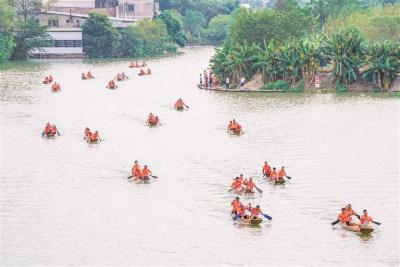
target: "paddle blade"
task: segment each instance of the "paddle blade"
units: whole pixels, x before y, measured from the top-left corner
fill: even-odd
[[[129,176],[126,178],[129,179],[133,177],[133,175]]]
[[[289,176],[286,176],[287,179],[293,179]]]
[[[266,214],[262,214],[266,219],[271,220],[272,220],[272,217]]]
[[[256,186],[256,190],[260,193],[263,193],[263,191],[257,187]]]
[[[372,221],[374,224],[381,225],[381,223],[380,222]]]
[[[338,223],[340,221],[338,220],[335,221],[330,224],[334,225]]]
[[[152,178],[158,178],[158,176],[150,175]]]

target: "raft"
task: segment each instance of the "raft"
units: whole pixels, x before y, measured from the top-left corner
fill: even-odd
[[[57,133],[51,134],[53,133],[48,134],[44,133],[44,137],[45,136],[48,138],[55,138],[57,135]]]
[[[95,141],[92,141],[88,140],[85,136],[84,139],[88,144],[96,144],[100,143],[101,139],[99,139]]]
[[[273,181],[274,185],[280,185],[285,184],[285,180],[276,180],[278,181]]]
[[[288,92],[284,90],[259,90],[261,89],[255,90],[237,89],[216,88],[215,87],[213,88],[208,87],[206,88],[205,86],[197,85],[198,88],[202,90],[214,91],[225,92],[239,92],[256,93],[267,93],[284,92]]]
[[[235,135],[239,136],[243,133],[241,131],[239,132],[231,130],[230,130],[227,132],[231,135]]]
[[[149,121],[148,126],[150,127],[154,127],[158,125],[160,123],[150,123]]]
[[[252,226],[258,225],[262,223],[264,219],[260,218],[249,219],[240,218],[236,221],[240,224]]]
[[[363,234],[369,234],[373,232],[374,230],[374,228],[372,227],[360,227],[360,226],[356,224],[357,225],[352,225],[350,226],[344,223],[340,223],[341,227],[349,231],[362,233]]]

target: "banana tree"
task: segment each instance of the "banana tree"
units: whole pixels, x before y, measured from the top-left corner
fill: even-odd
[[[368,48],[367,52],[366,69],[363,74],[363,78],[375,85],[384,90],[388,90],[395,79],[397,73],[400,73],[400,42],[396,43],[389,41],[380,42],[371,44]]]

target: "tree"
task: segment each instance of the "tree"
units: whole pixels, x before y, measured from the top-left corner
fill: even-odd
[[[0,0],[0,63],[6,61],[11,57],[13,50],[15,46],[15,42],[11,32],[11,28],[13,20],[13,11],[11,6],[8,0]]]
[[[18,14],[22,14],[24,18],[24,20],[27,20],[28,19],[28,15],[33,15],[40,9],[41,5],[41,1],[39,0],[11,0],[13,3],[16,10]]]
[[[135,26],[129,26],[125,28],[124,28],[120,31],[121,37],[121,42],[120,55],[123,56],[135,57],[139,57],[143,56],[144,51],[143,50],[143,41],[137,32]]]
[[[366,65],[368,66],[367,70],[363,73],[363,77],[368,81],[384,90],[388,90],[393,82],[396,78],[396,74],[400,72],[400,43],[396,43],[389,41],[379,42],[370,44],[367,49],[367,56]]]
[[[143,55],[149,56],[153,56],[162,55],[169,45],[168,41],[169,39],[167,30],[165,24],[160,20],[152,20],[146,19],[139,22],[135,27],[135,31],[140,39],[143,40]]]
[[[262,9],[254,11],[250,10],[241,9],[239,13],[235,15],[229,34],[229,41],[236,43],[241,43],[245,41],[249,43],[255,43],[261,46],[264,42],[268,43],[272,40],[284,43],[289,41],[294,38],[299,37],[313,29],[314,25],[314,20],[301,11],[299,8],[294,8],[287,11],[278,11],[270,9]]]
[[[327,38],[324,42],[323,52],[325,56],[333,65],[333,73],[336,83],[349,85],[360,79],[361,75],[360,70],[364,63],[366,52],[366,47],[362,36],[355,28],[349,28],[338,33],[334,34],[331,38]]]
[[[51,39],[46,30],[46,27],[42,26],[35,20],[31,19],[25,20],[20,20],[15,23],[15,29],[13,29],[13,34],[16,42],[16,46],[11,58],[15,60],[26,60],[28,55],[32,50],[47,46],[51,40]]]
[[[201,40],[201,34],[203,33],[206,21],[202,13],[197,11],[188,10],[185,15],[184,18],[184,25],[185,29],[188,33],[192,40]]]
[[[107,16],[103,14],[94,13],[90,13],[88,18],[85,22],[82,27],[83,41],[83,45],[85,53],[90,57],[110,57],[115,56],[117,51],[120,46],[120,41],[121,37],[118,31],[112,26],[111,22]]]
[[[185,34],[183,30],[183,21],[182,17],[177,11],[173,10],[166,10],[156,17],[159,19],[166,25],[166,28],[171,39],[171,41],[175,43],[181,47],[185,46],[187,39]]]
[[[227,36],[232,23],[232,19],[231,16],[227,15],[219,15],[213,18],[212,18],[210,22],[209,21],[209,26],[205,33],[207,40],[213,44],[219,44],[223,42]]]
[[[377,41],[390,40],[396,41],[400,39],[400,4],[393,4],[395,5],[376,6],[366,9],[356,11],[349,15],[342,15],[328,19],[324,27],[325,34],[331,35],[336,32],[343,30],[349,27],[354,27],[359,31],[369,40]]]

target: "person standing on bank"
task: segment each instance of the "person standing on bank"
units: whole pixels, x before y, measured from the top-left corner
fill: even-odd
[[[230,82],[229,77],[226,77],[225,84],[227,89],[229,89],[229,84]]]

